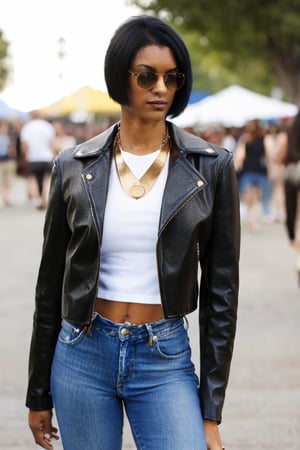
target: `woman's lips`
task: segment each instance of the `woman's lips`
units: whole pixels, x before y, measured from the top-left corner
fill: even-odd
[[[152,101],[148,103],[154,108],[155,109],[156,109],[160,110],[165,109],[165,108],[167,104],[166,102],[162,101]]]

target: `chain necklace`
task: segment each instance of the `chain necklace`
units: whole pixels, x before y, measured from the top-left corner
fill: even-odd
[[[124,160],[121,151],[120,128],[119,129],[114,140],[114,158],[119,179],[122,187],[126,194],[135,199],[139,199],[148,193],[154,185],[160,174],[165,163],[168,151],[168,144],[170,137],[167,129],[161,144],[158,149],[159,152],[157,157],[140,179],[137,178],[132,172]]]

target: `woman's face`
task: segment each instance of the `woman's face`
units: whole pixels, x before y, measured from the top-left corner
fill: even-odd
[[[133,60],[130,68],[131,74],[129,78],[129,105],[125,107],[131,114],[144,120],[164,120],[173,102],[176,91],[174,88],[168,88],[165,83],[164,78],[164,74],[171,74],[170,79],[178,69],[173,55],[169,47],[165,47],[154,45],[150,45],[140,49]],[[138,80],[138,74],[148,72],[150,79],[154,80],[153,85],[148,88],[144,88],[138,85],[144,80]],[[156,82],[152,75],[157,74],[158,76]]]

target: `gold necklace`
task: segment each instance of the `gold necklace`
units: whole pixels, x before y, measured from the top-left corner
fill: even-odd
[[[167,130],[161,144],[158,149],[159,153],[155,160],[141,178],[139,179],[134,175],[124,160],[121,152],[120,129],[119,129],[116,135],[114,146],[114,157],[117,171],[120,182],[123,189],[128,195],[136,199],[139,199],[148,193],[154,185],[160,174],[165,163],[168,151],[167,145],[170,138],[169,134]]]

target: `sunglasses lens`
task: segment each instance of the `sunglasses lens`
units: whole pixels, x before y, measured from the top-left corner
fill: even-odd
[[[152,87],[156,82],[158,78],[157,74],[153,72],[142,72],[138,74],[137,78],[137,82],[140,87],[144,89],[148,89]]]
[[[137,77],[137,82],[138,86],[144,89],[149,89],[154,86],[158,79],[158,74],[154,72],[150,71],[149,72],[131,73]],[[179,90],[183,86],[185,79],[185,75],[180,72],[167,73],[163,76],[166,87],[171,90]]]
[[[181,88],[183,86],[185,78],[184,79],[184,74],[183,74],[179,72],[177,73],[172,73],[166,74],[165,82],[166,86],[170,89],[177,90]]]

